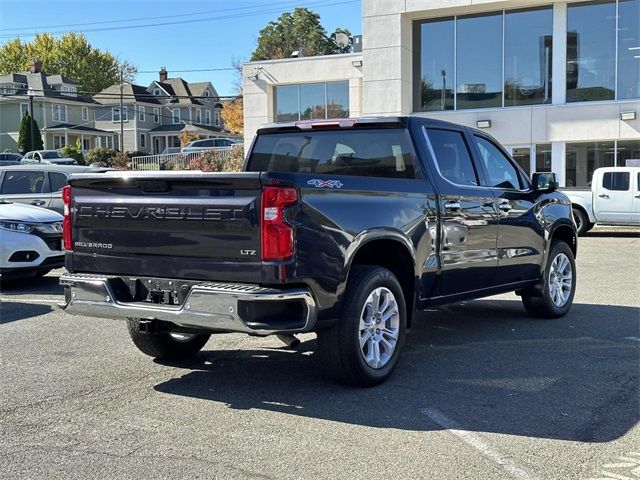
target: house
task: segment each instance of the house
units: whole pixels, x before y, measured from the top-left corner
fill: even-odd
[[[252,62],[243,65],[245,145],[249,144],[260,123],[350,115],[419,115],[484,129],[499,140],[527,172],[552,171],[558,174],[562,187],[585,187],[596,167],[623,165],[640,158],[640,0],[481,0],[398,1],[362,0],[362,24],[361,53]]]
[[[39,61],[33,61],[29,72],[12,73],[0,76],[0,151],[17,151],[20,124],[25,112],[29,112],[30,96],[33,103],[33,115],[41,130],[45,149],[58,149],[65,145],[75,144],[79,139],[84,150],[102,146],[111,146],[113,142],[113,133],[95,127],[95,101],[78,90],[78,85],[69,79],[60,75],[47,75],[41,71]]]
[[[99,104],[96,110],[96,126],[120,136],[121,120],[124,137],[124,151],[143,151],[149,153],[161,153],[166,147],[180,147],[180,135],[186,132],[203,137],[227,136],[223,131],[220,116],[221,105],[218,101],[218,93],[210,82],[189,83],[181,78],[168,78],[168,71],[163,67],[159,73],[159,79],[146,86],[124,83],[122,95],[123,103],[122,120],[120,116],[120,85],[113,85],[94,96],[94,100]]]

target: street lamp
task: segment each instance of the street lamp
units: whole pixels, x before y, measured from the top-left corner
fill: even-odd
[[[34,151],[34,116],[33,103],[33,99],[35,92],[33,88],[29,86],[27,93],[29,97],[29,104],[30,126],[30,151]]]

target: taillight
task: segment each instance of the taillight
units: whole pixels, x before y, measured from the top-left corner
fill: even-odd
[[[284,221],[283,214],[285,209],[297,203],[297,192],[294,188],[282,187],[264,187],[262,191],[261,203],[262,209],[261,229],[262,247],[261,257],[262,261],[280,261],[292,259],[294,252],[294,242],[293,227]]]
[[[62,198],[64,203],[63,236],[64,250],[70,251],[73,250],[71,218],[70,212],[71,208],[71,187],[67,185],[63,187],[62,192]]]

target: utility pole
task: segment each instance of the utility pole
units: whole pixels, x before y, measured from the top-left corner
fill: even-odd
[[[122,67],[120,70],[120,107],[119,111],[120,121],[120,136],[119,149],[121,153],[124,153],[123,146],[124,138],[123,134],[124,130],[123,117],[123,100],[124,78],[124,70]]]

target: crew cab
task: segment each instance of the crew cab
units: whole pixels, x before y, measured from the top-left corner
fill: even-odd
[[[548,318],[564,316],[572,304],[575,288],[576,231],[568,198],[558,191],[554,173],[534,174],[532,182],[494,139],[478,130],[416,116],[327,120],[265,125],[258,130],[241,173],[163,172],[114,172],[73,175],[63,193],[65,202],[64,235],[67,273],[60,278],[65,291],[64,311],[72,314],[126,320],[132,341],[142,352],[157,358],[174,359],[192,356],[204,346],[212,333],[237,332],[260,336],[275,334],[288,341],[296,333],[317,332],[320,361],[331,376],[350,385],[376,385],[389,377],[396,366],[415,312],[433,306],[510,291],[519,294],[529,314]]]
[[[579,235],[586,233],[596,224],[607,225],[640,225],[640,167],[605,167],[596,169],[593,174],[590,188],[586,189],[569,188],[561,190],[568,196],[572,204],[573,212]]]

